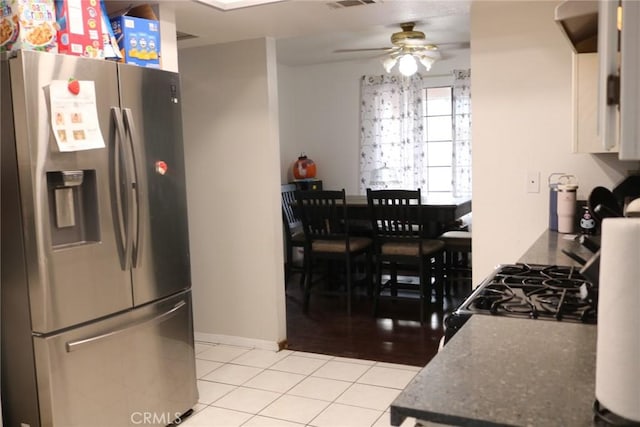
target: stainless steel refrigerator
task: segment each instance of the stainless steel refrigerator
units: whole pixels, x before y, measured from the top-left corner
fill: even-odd
[[[14,57],[0,60],[1,70],[1,299],[2,417],[6,426],[96,426],[167,425],[197,403],[190,281],[190,273],[179,76],[174,73],[105,61],[23,50]],[[52,84],[72,78],[95,86],[95,110],[105,147],[64,152],[54,136]]]

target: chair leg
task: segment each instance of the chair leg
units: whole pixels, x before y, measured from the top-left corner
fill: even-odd
[[[435,301],[439,307],[443,306],[444,297],[446,285],[445,282],[445,257],[444,252],[441,252],[434,255],[431,259],[431,272],[432,294],[435,294]]]
[[[444,264],[443,268],[446,278],[444,283],[445,289],[444,291],[446,296],[450,296],[452,288],[453,282],[457,280],[454,276],[455,274],[454,263],[455,265],[454,257],[456,254],[450,250],[444,251]]]
[[[445,289],[444,270],[444,252],[440,252],[434,256],[434,284],[436,291],[436,298],[439,305],[443,304],[444,293]]]
[[[390,293],[393,297],[397,297],[397,285],[398,281],[397,268],[397,263],[393,262],[390,265]]]
[[[286,251],[285,266],[285,288],[287,287],[288,281],[291,276],[293,253],[292,247],[291,245],[287,245]]]
[[[382,271],[382,265],[381,267],[382,262],[378,259],[376,259],[375,275],[374,288],[374,292],[373,299],[374,297],[373,308],[373,317],[377,317],[379,301],[379,296],[381,291]]]
[[[303,313],[308,313],[309,305],[311,284],[312,278],[312,261],[310,256],[306,256],[304,260],[304,271],[305,269],[304,280],[303,309]]]
[[[470,278],[469,276],[470,270],[469,263],[470,253],[468,252],[447,250],[445,254],[446,258],[444,264],[444,268],[446,276],[446,282],[445,295],[449,296],[453,294],[457,294],[464,285],[466,287],[461,291],[465,295],[469,290],[465,288],[469,285]]]
[[[346,282],[347,304],[347,313],[349,317],[351,314],[352,290],[352,270],[351,259],[350,254],[347,253],[346,258]]]
[[[371,270],[372,261],[373,261],[371,252],[366,252],[365,257],[365,278],[367,290],[367,294],[368,298],[371,298],[373,293],[372,271]]]
[[[303,254],[302,263],[302,268],[300,272],[300,278],[299,283],[300,289],[304,291],[304,287],[306,275],[306,264],[307,256],[305,256],[305,252],[303,250],[302,256]]]
[[[429,260],[427,257],[425,261],[424,257],[419,264],[419,293],[420,315],[420,321],[421,325],[425,323],[426,319],[426,308],[430,299],[430,277],[428,264]]]

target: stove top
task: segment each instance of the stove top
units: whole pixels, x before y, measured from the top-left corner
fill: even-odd
[[[478,313],[533,318],[531,319],[544,318],[595,323],[597,318],[592,284],[573,267],[547,266],[519,264],[499,266],[470,296],[457,310],[462,313]]]
[[[489,277],[482,282],[451,316],[445,321],[446,329],[445,336],[451,337],[466,321],[470,315],[478,314],[561,321],[580,322],[593,324],[597,323],[597,288],[573,267],[519,264],[505,264],[499,266]]]

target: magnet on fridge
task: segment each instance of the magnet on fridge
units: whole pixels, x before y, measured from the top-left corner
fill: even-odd
[[[155,163],[155,167],[156,173],[158,173],[160,175],[165,175],[167,171],[168,167],[166,163],[165,162],[160,160]]]
[[[74,95],[78,95],[80,91],[80,82],[76,79],[72,77],[73,78],[69,78],[67,87],[70,93]]]

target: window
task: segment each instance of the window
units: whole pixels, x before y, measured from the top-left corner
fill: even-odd
[[[426,79],[417,74],[409,78],[388,75],[380,76],[363,76],[361,83],[360,193],[364,194],[367,188],[377,189],[392,188],[421,189],[423,193],[448,193],[457,196],[471,196],[471,152],[470,129],[471,118],[469,78],[471,70],[454,70],[453,86],[428,87]]]
[[[432,87],[424,89],[422,114],[424,126],[424,142],[426,146],[426,166],[427,171],[426,188],[422,189],[428,193],[445,192],[451,193],[453,189],[452,182],[453,138],[452,119],[453,115],[452,100],[452,87]]]

